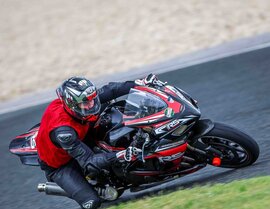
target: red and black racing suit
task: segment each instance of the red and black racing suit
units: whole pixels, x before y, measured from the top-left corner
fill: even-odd
[[[93,127],[94,123],[84,123],[84,122],[74,118],[65,111],[60,100],[56,99],[48,106],[42,118],[40,127],[36,141],[41,168],[45,173],[48,180],[56,182],[59,186],[65,190],[69,196],[80,204],[82,208],[96,208],[100,206],[101,201],[96,192],[87,181],[84,174],[87,173],[98,174],[100,170],[109,167],[116,159],[115,153],[99,154],[94,154],[92,150],[83,142],[86,138]],[[124,83],[113,82],[98,89],[98,94],[102,105],[104,105],[111,100],[126,94],[136,85],[133,81],[122,82]]]

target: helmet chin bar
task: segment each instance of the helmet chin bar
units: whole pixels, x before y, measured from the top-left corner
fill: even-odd
[[[66,107],[68,106],[64,103],[63,102],[63,106],[66,112],[72,117],[78,120],[84,121],[87,122],[94,122],[98,119],[100,110],[102,108],[99,108],[97,112],[94,114],[90,114],[87,116],[80,115],[80,114],[73,110],[73,108]]]

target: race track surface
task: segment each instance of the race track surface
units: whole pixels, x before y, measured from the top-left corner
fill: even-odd
[[[261,151],[260,157],[254,165],[241,169],[236,170],[232,169],[222,169],[209,166],[194,174],[145,191],[134,193],[126,192],[118,201],[124,201],[159,192],[161,189],[174,190],[180,187],[189,187],[193,185],[220,182],[227,182],[238,179],[270,174],[270,157],[269,153],[270,147],[270,69],[270,48],[265,48],[260,50],[230,57],[195,66],[190,67],[159,75],[160,79],[178,86],[194,97],[199,103],[203,117],[229,124],[241,129],[251,135],[259,144]],[[45,177],[38,167],[31,167],[21,165],[19,158],[9,153],[8,146],[11,139],[29,128],[40,120],[43,111],[46,105],[31,108],[0,116],[0,149],[1,155],[0,162],[1,168],[0,172],[1,176],[0,187],[0,208],[25,209],[43,209],[58,208],[64,209],[79,208],[75,202],[64,197],[53,197],[38,193],[36,189],[36,185],[41,182],[46,182]]]

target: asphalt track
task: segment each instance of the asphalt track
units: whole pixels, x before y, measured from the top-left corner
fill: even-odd
[[[165,189],[169,191],[174,190],[180,187],[189,187],[193,185],[220,182],[228,182],[236,179],[247,178],[270,174],[270,157],[269,153],[270,147],[270,69],[270,47],[243,54],[233,56],[210,62],[158,75],[160,79],[178,86],[192,95],[199,103],[203,117],[232,125],[241,129],[255,138],[259,145],[261,150],[260,156],[256,163],[252,166],[237,170],[216,168],[209,166],[194,174],[187,176],[148,190],[136,193],[132,193],[126,192],[118,201],[124,201],[136,198],[140,198],[146,195],[153,194]],[[43,111],[46,105],[42,105],[32,108],[30,108],[4,115],[0,115],[0,151],[1,155],[0,162],[1,167],[0,174],[0,208],[25,209],[44,209],[55,208],[64,209],[79,208],[74,202],[64,197],[53,197],[38,193],[36,189],[37,183],[46,181],[43,174],[38,167],[23,166],[17,157],[9,153],[8,146],[11,139],[29,128],[40,120]]]

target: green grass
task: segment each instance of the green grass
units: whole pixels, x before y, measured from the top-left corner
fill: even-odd
[[[265,177],[261,177],[237,181],[225,184],[221,184],[209,185],[200,187],[196,187],[189,189],[179,190],[175,192],[170,193],[153,197],[149,197],[135,201],[120,204],[109,208],[110,209],[270,209],[270,176]]]

